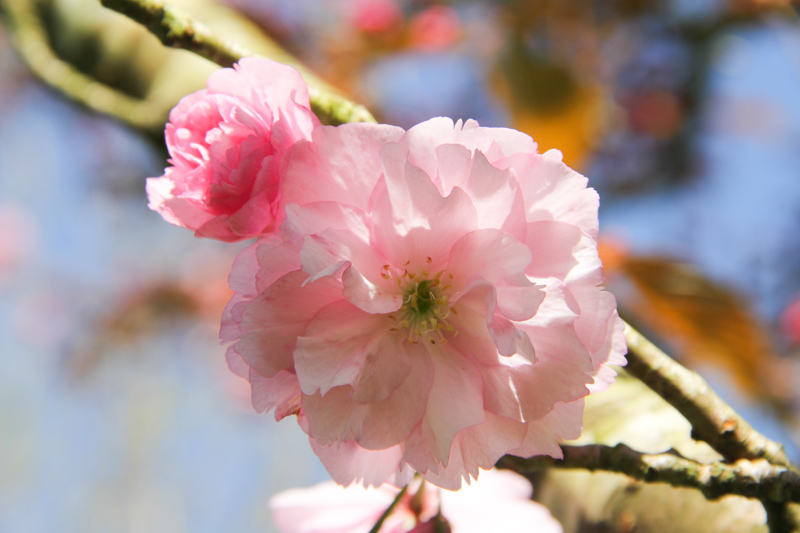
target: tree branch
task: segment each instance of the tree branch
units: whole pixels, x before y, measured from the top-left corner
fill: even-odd
[[[706,442],[730,462],[740,459],[765,459],[774,465],[789,466],[789,462],[782,445],[767,438],[759,433],[715,393],[698,374],[683,367],[650,342],[627,323],[625,333],[629,349],[626,370],[643,382],[679,411],[692,425],[692,437]]]
[[[31,0],[0,0],[10,32],[11,39],[21,58],[35,76],[51,87],[59,91],[71,99],[94,111],[113,117],[138,129],[153,132],[162,130],[170,109],[163,109],[145,100],[134,98],[110,87],[82,73],[69,63],[60,59],[52,50],[41,19],[36,11],[36,3]]]
[[[635,451],[622,443],[612,447],[601,445],[569,446],[563,445],[564,458],[560,460],[545,456],[538,456],[527,459],[506,455],[496,465],[523,474],[549,467],[568,469],[585,469],[591,471],[604,471],[624,474],[634,479],[656,483],[666,483],[676,487],[688,487],[698,489],[709,499],[716,499],[728,495],[737,495],[778,504],[788,502],[800,502],[800,474],[786,467],[772,464],[763,459],[753,461],[741,460],[734,464],[715,463],[702,464],[672,453],[646,454]]]
[[[242,47],[219,38],[205,25],[193,19],[188,13],[155,0],[100,0],[103,6],[127,16],[143,25],[162,41],[164,45],[191,51],[224,67],[230,67],[243,57],[257,55]],[[317,114],[321,121],[332,124],[339,124],[347,122],[376,122],[367,109],[344,98],[331,86],[319,78],[306,68],[295,58],[276,46],[275,53],[271,55],[274,60],[291,65],[299,70],[308,84],[312,110]]]
[[[767,523],[770,533],[794,533],[800,531],[800,511],[797,504],[789,503],[779,503],[766,500],[761,500],[767,515]]]
[[[189,15],[183,11],[153,0],[100,0],[103,6],[118,12],[142,24],[166,46],[188,50],[224,67],[231,67],[241,58],[252,54],[244,48],[228,41],[224,41],[216,37],[207,26],[191,19]]]

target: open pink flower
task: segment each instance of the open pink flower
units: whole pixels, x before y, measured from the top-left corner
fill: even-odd
[[[419,483],[413,483],[381,527],[380,533],[395,533],[437,531],[433,526],[439,510],[453,533],[484,533],[488,531],[502,531],[506,533],[559,533],[564,530],[544,506],[531,501],[532,486],[524,477],[509,471],[492,470],[482,473],[480,481],[457,492],[439,491]],[[275,495],[270,501],[274,522],[282,533],[362,533],[370,529],[398,495],[400,489],[389,484],[370,489],[355,485],[344,489],[330,481],[305,489],[291,489]]]
[[[197,236],[232,242],[264,234],[272,230],[280,194],[281,168],[284,154],[297,140],[308,139],[318,120],[310,110],[307,86],[296,69],[266,59],[244,58],[232,69],[221,69],[210,76],[205,89],[184,97],[171,112],[165,134],[171,165],[162,177],[147,179],[147,191],[151,209],[157,211],[170,223],[194,230]]]
[[[314,448],[337,483],[378,485],[390,478],[400,482],[415,470],[432,483],[454,490],[505,454],[561,456],[559,441],[578,437],[582,427],[583,397],[612,383],[615,374],[607,364],[624,364],[625,343],[614,297],[597,286],[603,280],[596,246],[598,197],[582,177],[562,163],[558,152],[539,154],[531,138],[514,130],[482,128],[473,120],[463,124],[439,117],[406,131],[390,126],[355,124],[315,129],[312,142],[299,142],[292,153],[284,183],[280,234],[262,240],[239,254],[229,280],[235,293],[224,314],[221,338],[232,343],[227,354],[230,368],[250,380],[256,409],[275,409],[276,419],[296,413]]]

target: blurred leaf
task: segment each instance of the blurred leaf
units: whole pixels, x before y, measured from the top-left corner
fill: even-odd
[[[617,296],[620,306],[632,320],[639,323],[658,338],[682,361],[689,367],[712,366],[724,369],[738,388],[752,398],[767,402],[784,412],[796,393],[786,379],[785,362],[773,350],[766,326],[759,321],[743,299],[732,291],[714,283],[689,265],[665,258],[628,256],[611,250],[607,246],[603,248],[606,265],[607,286]]]
[[[542,55],[534,53],[523,43],[520,37],[512,37],[498,59],[493,84],[501,98],[506,101],[512,116],[512,127],[531,135],[538,144],[541,152],[554,148],[561,150],[566,163],[579,169],[593,146],[601,126],[603,94],[599,85],[591,85],[577,80],[568,68]]]
[[[540,115],[521,109],[514,109],[512,119],[512,127],[530,135],[538,143],[540,153],[555,147],[562,152],[566,164],[580,169],[593,147],[597,132],[601,126],[599,118],[602,93],[599,87],[584,86],[578,89],[570,104],[556,114]]]
[[[541,115],[558,113],[573,101],[576,90],[576,82],[568,68],[555,62],[543,55],[535,53],[525,44],[520,35],[514,35],[508,42],[506,47],[499,57],[498,66],[510,92],[510,98],[515,108]]]

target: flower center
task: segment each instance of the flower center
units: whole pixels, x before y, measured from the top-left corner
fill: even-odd
[[[452,275],[443,270],[431,276],[425,269],[418,273],[412,273],[405,269],[399,274],[394,273],[389,265],[384,265],[381,275],[387,279],[394,279],[403,292],[403,305],[397,312],[387,316],[394,322],[389,331],[406,331],[410,342],[415,343],[423,341],[433,344],[446,344],[445,332],[451,332],[455,335],[457,331],[447,320],[450,315],[455,313],[455,309],[449,305],[447,293],[451,286],[442,281],[452,280]],[[431,258],[427,258],[428,265],[432,262]],[[408,266],[408,261],[404,266]]]

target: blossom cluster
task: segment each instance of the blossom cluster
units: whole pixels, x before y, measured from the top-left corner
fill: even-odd
[[[166,132],[172,167],[147,183],[151,206],[172,223],[195,230],[197,235],[228,241],[258,238],[236,258],[229,280],[234,294],[223,314],[221,332],[230,368],[251,383],[253,406],[259,411],[273,410],[277,420],[294,414],[334,480],[345,485],[359,480],[366,486],[407,483],[416,471],[429,482],[452,491],[490,467],[504,454],[561,456],[559,442],[580,435],[584,397],[610,385],[616,373],[608,366],[624,364],[625,343],[614,297],[600,288],[602,277],[596,242],[598,197],[585,178],[564,164],[558,151],[539,152],[531,137],[510,129],[480,127],[476,122],[434,118],[409,129],[373,124],[320,125],[310,110],[307,87],[294,69],[266,60],[247,59],[210,77],[207,90],[185,97],[172,113]]]
[[[425,482],[413,481],[404,495],[396,486],[385,484],[375,488],[366,488],[356,485],[344,488],[332,482],[325,482],[310,488],[296,488],[281,492],[271,498],[270,506],[275,524],[282,533],[363,533],[376,523],[387,508],[398,498],[397,504],[381,526],[380,533],[431,533],[445,531],[452,533],[484,533],[488,531],[502,531],[506,533],[563,533],[563,529],[544,506],[530,500],[533,490],[530,482],[518,474],[505,470],[492,470],[484,473],[479,481],[456,492],[432,490]]]

